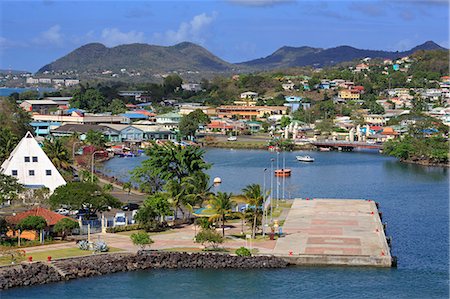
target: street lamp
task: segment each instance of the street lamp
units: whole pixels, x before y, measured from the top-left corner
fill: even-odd
[[[272,222],[273,208],[273,185],[274,167],[274,163],[275,159],[273,157],[271,160],[271,176],[270,174],[271,182],[270,192],[271,200],[270,204],[271,206],[271,220]]]
[[[91,168],[91,183],[93,183],[94,179],[93,181],[94,169],[94,160],[95,154],[99,153],[103,153],[105,151],[101,150],[103,151],[95,151],[92,153]]]
[[[263,173],[263,222],[263,238],[265,235],[265,226],[267,221],[266,208],[266,174],[267,168],[264,168]]]

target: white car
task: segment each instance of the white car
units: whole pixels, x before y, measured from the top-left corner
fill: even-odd
[[[127,225],[127,221],[125,213],[121,212],[117,212],[114,218],[115,227],[116,226],[120,226]]]
[[[237,137],[235,136],[231,136],[226,139],[229,141],[237,141]]]
[[[70,211],[66,209],[62,208],[59,209],[55,211],[55,212],[61,215],[67,216],[68,214],[69,216]]]

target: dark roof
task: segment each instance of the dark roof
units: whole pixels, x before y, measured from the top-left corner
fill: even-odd
[[[108,127],[104,126],[89,124],[65,124],[55,129],[51,130],[51,133],[86,133],[91,130],[94,131],[103,133],[108,132],[118,134],[120,133],[118,131]]]

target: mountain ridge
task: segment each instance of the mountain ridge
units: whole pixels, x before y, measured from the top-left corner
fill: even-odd
[[[392,59],[407,56],[419,50],[447,50],[432,41],[428,41],[407,51],[398,52],[378,50],[360,49],[346,45],[329,48],[317,48],[306,46],[295,47],[291,46],[285,46],[281,47],[268,56],[238,63],[230,63],[218,57],[205,48],[192,42],[182,42],[172,46],[164,46],[139,43],[120,45],[113,47],[108,47],[100,43],[91,43],[83,45],[64,56],[40,68],[37,73],[42,73],[46,71],[60,71],[75,70],[79,72],[99,72],[107,70],[117,71],[122,69],[142,71],[154,74],[158,73],[184,70],[198,72],[225,72],[261,70],[308,66],[331,66],[339,63],[367,57],[376,58],[387,58]]]

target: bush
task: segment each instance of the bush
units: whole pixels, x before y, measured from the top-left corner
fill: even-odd
[[[217,248],[218,244],[224,243],[224,239],[221,233],[211,229],[202,229],[195,237],[195,242],[200,243],[203,245],[206,243],[210,243],[211,244],[213,248]]]
[[[149,236],[146,232],[136,232],[138,233],[133,233],[130,237],[134,245],[141,247],[141,250],[144,250],[146,246],[148,246],[154,242]]]
[[[241,247],[239,248],[235,251],[236,255],[241,256],[251,256],[251,254],[250,250],[244,247]]]
[[[131,225],[122,226],[108,227],[106,230],[107,233],[116,233],[120,232],[131,231],[135,230],[144,229],[144,228],[142,225],[138,224],[133,224]]]

